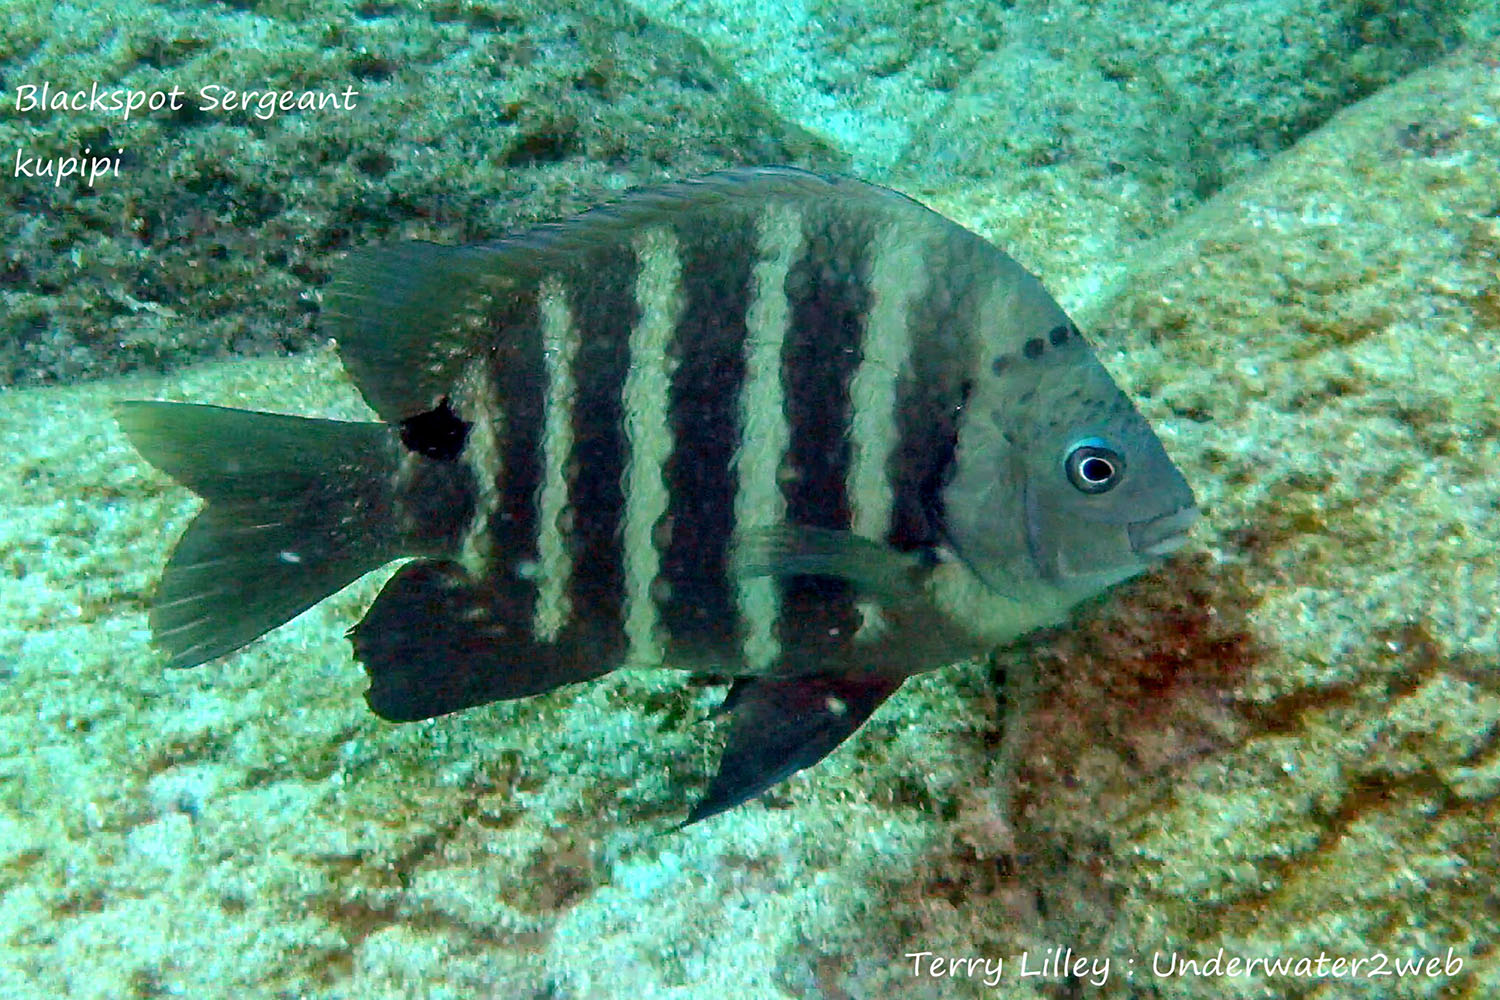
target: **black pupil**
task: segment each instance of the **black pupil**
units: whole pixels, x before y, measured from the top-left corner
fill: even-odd
[[[1080,467],[1080,473],[1084,480],[1093,483],[1100,483],[1108,480],[1113,474],[1114,470],[1112,464],[1105,459],[1095,456],[1085,458]]]

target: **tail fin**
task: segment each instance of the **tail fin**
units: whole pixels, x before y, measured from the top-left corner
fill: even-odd
[[[155,644],[170,656],[168,666],[190,667],[235,650],[290,619],[364,573],[400,555],[394,533],[389,486],[400,454],[393,430],[384,424],[329,421],[200,405],[154,402],[117,403],[116,419],[142,457],[209,502],[177,543],[153,599],[149,618]]]

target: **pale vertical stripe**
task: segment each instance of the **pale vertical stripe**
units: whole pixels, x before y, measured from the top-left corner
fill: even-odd
[[[894,494],[888,465],[897,442],[897,383],[908,363],[911,347],[910,313],[912,305],[927,287],[927,273],[920,243],[909,238],[898,221],[888,222],[874,245],[869,280],[871,303],[865,317],[861,361],[850,383],[850,465],[846,482],[853,533],[883,543],[889,529]],[[878,611],[872,602],[859,602],[863,623],[858,636],[867,639],[879,632]]]
[[[500,477],[503,473],[499,444],[503,414],[490,365],[490,356],[486,353],[467,363],[452,395],[456,412],[471,425],[461,457],[471,473],[476,486],[476,499],[473,517],[465,532],[460,551],[460,562],[472,577],[479,578],[488,573],[493,538],[488,524],[500,505]]]
[[[544,364],[547,378],[541,446],[542,470],[537,527],[537,597],[533,617],[533,632],[540,641],[553,642],[572,612],[567,592],[573,566],[564,519],[568,506],[569,484],[567,469],[573,454],[573,411],[576,393],[576,382],[573,369],[578,347],[578,333],[564,285],[555,277],[544,280],[538,293]]]
[[[790,443],[781,371],[782,347],[791,322],[790,306],[785,289],[786,278],[803,245],[802,216],[793,206],[773,202],[760,216],[757,226],[757,260],[752,273],[752,295],[746,317],[745,377],[740,402],[740,443],[735,458],[736,488],[734,512],[735,552],[755,532],[778,525],[785,519],[786,504],[777,477]],[[767,670],[781,654],[775,630],[780,610],[775,580],[767,577],[744,578],[737,575],[737,602],[744,630],[743,655],[747,665],[754,670]]]
[[[656,529],[669,504],[663,469],[674,448],[668,414],[672,363],[667,355],[683,309],[681,262],[676,237],[667,229],[655,228],[643,232],[633,243],[639,266],[635,292],[639,316],[629,337],[629,364],[622,392],[625,434],[628,451],[622,485],[625,503],[622,534],[625,593],[625,630],[629,649],[628,662],[661,664],[662,654],[654,584],[660,571],[661,553],[657,550]]]
[[[869,280],[870,303],[863,333],[861,361],[850,382],[850,431],[851,459],[846,486],[850,504],[853,533],[882,542],[889,528],[894,493],[888,466],[897,442],[897,383],[908,363],[911,348],[910,311],[913,302],[926,290],[927,278],[920,244],[905,238],[898,223],[890,223],[875,244]]]

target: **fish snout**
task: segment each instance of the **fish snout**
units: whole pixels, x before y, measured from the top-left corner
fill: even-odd
[[[1158,517],[1131,524],[1127,529],[1132,550],[1138,555],[1149,558],[1163,557],[1178,549],[1186,542],[1191,529],[1200,516],[1199,508],[1190,504]]]

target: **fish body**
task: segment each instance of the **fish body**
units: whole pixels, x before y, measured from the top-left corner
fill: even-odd
[[[731,719],[721,767],[688,822],[733,806],[830,752],[906,679],[1065,618],[1073,605],[1146,568],[1180,543],[1197,512],[1187,483],[1068,317],[1030,273],[989,243],[902,195],[864,183],[783,168],[752,168],[644,191],[570,219],[467,248],[410,242],[351,253],[325,294],[325,308],[344,363],[381,422],[345,423],[179,404],[121,403],[118,419],[144,456],[209,501],[170,559],[150,613],[155,640],[175,666],[192,666],[242,646],[368,570],[396,558],[417,557],[397,572],[349,636],[371,680],[367,700],[386,719],[417,720],[592,678],[624,665],[672,666],[736,677],[723,707]]]

